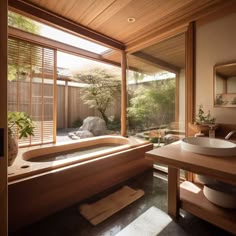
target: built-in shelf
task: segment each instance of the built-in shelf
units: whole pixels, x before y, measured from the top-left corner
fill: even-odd
[[[214,156],[206,156],[182,150],[180,142],[176,142],[160,148],[155,149],[146,153],[146,158],[153,161],[156,164],[160,164],[168,166],[168,213],[173,217],[178,217],[179,209],[180,208],[197,216],[232,233],[236,235],[236,210],[225,209],[217,206],[208,201],[203,194],[201,186],[195,186],[194,191],[189,191],[185,189],[192,189],[190,188],[186,188],[184,189],[179,186],[180,169],[203,175],[231,184],[236,185],[236,157],[225,157],[217,158]],[[182,182],[180,186],[183,186]]]
[[[207,200],[203,193],[201,185],[194,184],[201,190],[198,192],[196,192],[185,189],[181,187],[180,188],[180,207],[184,210],[193,214],[194,215],[222,228],[234,234],[236,234],[236,209],[227,209],[220,207],[219,207]]]

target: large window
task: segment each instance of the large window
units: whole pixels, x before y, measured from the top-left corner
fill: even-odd
[[[53,136],[54,132],[54,93],[55,63],[55,50],[14,38],[9,38],[8,43],[8,111],[17,111],[24,112],[32,117],[35,126],[34,135],[29,138],[19,140],[19,145],[27,145],[53,142],[54,138]]]
[[[158,143],[154,146],[160,146],[181,138],[185,132],[185,35],[181,34],[143,49],[128,56],[128,64],[136,64],[140,72],[135,71],[130,68],[128,76],[128,107],[127,111],[128,127],[129,134],[135,134],[154,143]]]
[[[83,58],[63,52],[58,51],[57,56],[57,69],[58,73],[57,88],[57,129],[70,128],[79,128],[82,124],[83,120],[90,116],[96,116],[101,118],[105,121],[107,129],[106,134],[120,133],[120,122],[121,100],[120,101],[121,87],[120,68]]]
[[[185,133],[185,34],[181,34],[145,48],[138,52],[128,55],[128,66],[134,64],[138,66],[139,72],[136,71],[129,67],[128,80],[127,78],[128,88],[128,107],[127,111],[128,129],[129,134],[138,136],[140,138],[148,140],[154,144],[154,148],[158,148],[164,145],[167,145],[184,137]],[[167,166],[154,165],[154,168],[162,171],[167,172]],[[181,172],[181,176],[184,177],[184,172]]]

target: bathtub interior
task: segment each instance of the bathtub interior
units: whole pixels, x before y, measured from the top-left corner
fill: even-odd
[[[107,155],[119,152],[137,146],[144,144],[148,142],[130,138],[125,138],[121,136],[100,136],[98,137],[85,139],[77,141],[70,142],[51,145],[35,146],[33,147],[20,149],[16,160],[11,167],[8,168],[8,180],[10,181],[21,180],[19,179],[30,177],[50,171],[56,171],[57,169],[77,164],[78,165],[90,160],[92,160]]]
[[[72,150],[65,151],[53,153],[49,154],[41,155],[28,159],[27,161],[32,162],[51,162],[58,161],[66,159],[71,159],[84,157],[84,155],[91,154],[96,154],[101,152],[114,150],[115,147],[119,147],[123,145],[122,144],[118,144],[104,143],[105,144],[100,144],[92,145],[88,147],[80,147],[76,149]]]

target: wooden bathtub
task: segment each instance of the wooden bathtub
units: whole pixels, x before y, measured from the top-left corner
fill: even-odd
[[[25,225],[38,220],[46,216],[94,195],[139,174],[152,167],[152,162],[145,159],[145,153],[153,148],[152,144],[145,142],[139,142],[119,136],[102,136],[100,137],[92,138],[62,145],[55,145],[48,147],[35,148],[32,150],[23,150],[17,158],[17,160],[9,170],[8,196],[9,206],[9,231],[13,231]],[[43,162],[38,161],[37,156],[52,155],[60,153],[70,152],[79,148],[87,148],[96,146],[102,144],[109,145],[112,147],[103,151],[99,150],[92,153],[86,153],[79,156],[60,160],[49,161],[42,158]]]

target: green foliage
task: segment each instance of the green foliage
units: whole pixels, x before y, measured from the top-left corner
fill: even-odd
[[[160,139],[161,138],[156,137],[152,137],[151,139],[150,137],[150,142],[153,143],[158,143]]]
[[[236,105],[236,97],[234,97],[234,98],[231,102],[232,105]]]
[[[129,126],[134,127],[141,129],[150,128],[155,122],[155,125],[160,125],[164,123],[167,123],[173,120],[173,114],[175,107],[175,80],[164,80],[162,81],[158,81],[154,83],[148,87],[141,86],[134,92],[134,96],[130,100],[130,105],[128,110]]]
[[[153,115],[151,111],[158,109],[158,107],[154,99],[151,95],[151,89],[148,89],[143,87],[139,87],[134,93],[134,97],[130,99],[130,107],[128,107],[128,112],[129,124],[136,127],[141,129],[144,128],[144,124],[146,123],[146,124],[152,119],[152,115]]]
[[[34,23],[31,19],[27,18],[26,17],[10,11],[8,13],[8,25],[19,29],[24,30],[31,33],[39,33],[40,29],[40,26]]]
[[[132,76],[136,84],[137,82],[138,84],[138,82],[143,80],[144,78],[144,74],[139,72],[133,71],[133,72]]]
[[[106,111],[109,105],[110,105],[114,102],[114,98],[120,96],[121,83],[120,82],[114,75],[107,71],[103,69],[98,68],[94,68],[76,75],[77,80],[80,82],[87,84],[88,86],[82,89],[82,95],[81,97],[85,104],[89,105],[90,108],[94,108],[98,110],[101,114],[105,122],[108,123],[108,118],[106,114]]]
[[[81,127],[83,123],[83,121],[79,118],[77,118],[72,124],[73,129],[74,128]]]
[[[115,119],[113,120],[108,120],[107,127],[108,130],[119,131],[120,131],[121,127],[121,123],[120,119]]]
[[[215,104],[218,105],[222,105],[226,103],[228,103],[223,100],[223,96],[222,95],[218,95],[215,100]]]
[[[19,41],[18,46],[18,50],[20,54],[21,52],[21,61],[17,60],[17,57],[12,57],[18,52],[14,51],[17,49],[9,46],[8,51],[9,56],[8,71],[8,80],[11,81],[18,79],[26,79],[28,73],[30,75],[31,65],[29,65],[29,59],[30,57],[32,62],[36,63],[38,59],[38,55],[39,47],[37,46],[30,47],[30,44],[27,43],[22,41]],[[9,11],[8,14],[8,25],[28,32],[36,34],[39,34],[40,30],[40,26],[37,24],[32,20],[16,13]],[[16,40],[9,37],[8,41],[10,46],[10,42]]]
[[[12,81],[16,79],[17,69],[17,65],[12,65],[8,63],[8,80],[11,81]]]
[[[215,118],[211,116],[209,109],[208,112],[205,116],[205,113],[203,109],[203,105],[200,105],[198,111],[197,115],[196,116],[195,121],[194,123],[198,125],[201,124],[214,124],[215,122]]]
[[[21,139],[22,137],[26,138],[29,136],[34,135],[34,128],[35,128],[32,120],[30,116],[23,112],[8,112],[8,131],[10,134],[12,133],[14,128],[17,128],[19,133],[19,138]]]

